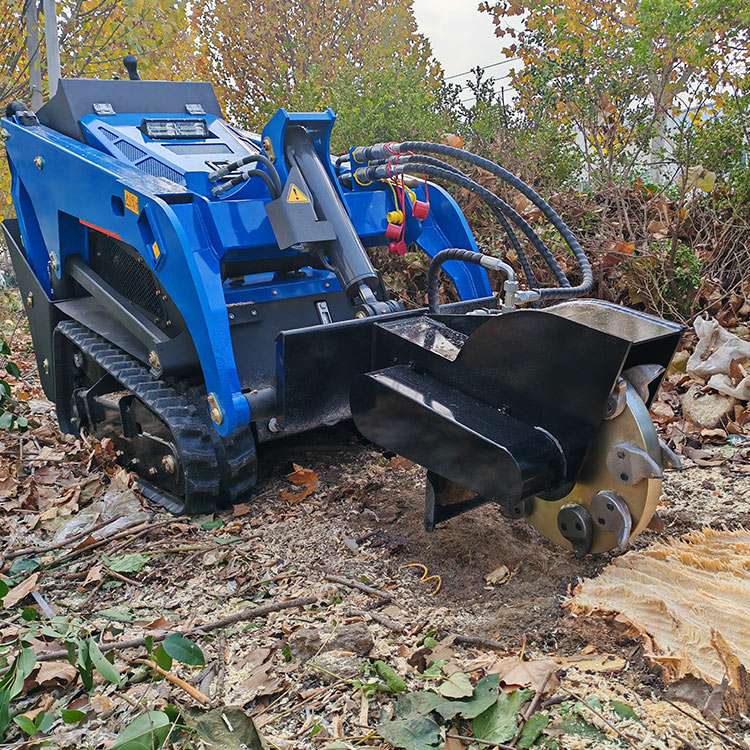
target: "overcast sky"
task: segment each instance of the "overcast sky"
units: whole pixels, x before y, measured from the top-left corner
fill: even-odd
[[[491,15],[478,12],[479,0],[414,0],[414,9],[419,29],[431,42],[433,53],[443,66],[446,77],[462,73],[478,65],[485,67],[504,60],[502,40],[495,36]],[[487,75],[495,77],[503,76],[517,64],[506,62],[487,71]],[[464,82],[465,77],[451,81],[455,83]],[[508,82],[504,81],[497,84],[507,86]]]

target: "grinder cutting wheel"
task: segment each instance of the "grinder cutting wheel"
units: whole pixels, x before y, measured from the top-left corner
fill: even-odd
[[[593,270],[578,241],[559,216],[533,189],[492,161],[442,144],[413,142],[354,147],[334,161],[329,152],[334,113],[276,113],[259,135],[238,130],[226,123],[210,84],[140,80],[132,58],[128,61],[131,81],[60,80],[55,96],[35,113],[18,101],[8,105],[1,130],[10,165],[16,216],[2,224],[27,312],[41,381],[64,430],[112,440],[121,463],[139,476],[144,495],[178,513],[202,513],[246,498],[257,478],[257,444],[351,418],[365,437],[427,468],[426,528],[487,502],[497,503],[508,518],[527,518],[543,535],[581,555],[622,546],[649,523],[658,500],[662,468],[676,461],[657,439],[647,411],[679,341],[681,327],[640,312],[583,297],[593,289]],[[390,296],[365,247],[385,246],[409,263],[407,247],[430,258],[426,309],[408,310]],[[487,204],[520,262],[525,284],[501,258],[480,252],[466,220],[446,187],[468,190]],[[532,203],[551,228],[526,220],[497,194],[470,178],[458,165],[480,168]],[[437,279],[443,271],[461,302],[440,306]],[[527,255],[531,250],[548,270],[548,283],[538,280]],[[495,296],[488,272],[503,275],[502,292]],[[563,265],[578,276],[572,284]]]

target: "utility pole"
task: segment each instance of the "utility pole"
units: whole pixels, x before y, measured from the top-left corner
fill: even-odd
[[[56,6],[55,0],[44,0],[43,5],[45,32],[45,40],[47,56],[47,70],[49,93],[49,97],[52,98],[56,92],[60,75],[60,60],[57,21]]]
[[[41,67],[40,68],[38,14],[35,0],[26,0],[25,14],[27,34],[27,45],[29,64],[29,73],[31,93],[31,109],[35,111],[42,107],[43,101]]]

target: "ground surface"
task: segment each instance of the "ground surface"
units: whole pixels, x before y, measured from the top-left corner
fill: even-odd
[[[33,588],[56,614],[80,618],[84,628],[101,634],[101,643],[208,622],[248,607],[313,595],[317,604],[242,621],[198,639],[208,665],[203,671],[175,664],[170,670],[207,694],[212,706],[239,706],[251,713],[272,746],[283,748],[326,747],[325,738],[343,737],[367,746],[385,746],[374,731],[380,709],[388,711],[393,697],[386,693],[364,696],[357,686],[334,678],[360,679],[362,665],[382,659],[405,679],[409,690],[432,684],[420,676],[433,657],[446,660],[445,674],[460,669],[479,679],[486,671],[503,671],[499,657],[535,661],[554,656],[562,667],[544,695],[558,747],[728,747],[727,741],[701,724],[699,703],[680,704],[698,718],[690,720],[662,699],[667,686],[622,626],[598,618],[572,618],[562,605],[580,578],[595,576],[612,559],[610,554],[578,560],[542,539],[525,522],[509,522],[489,506],[453,519],[430,535],[422,527],[424,471],[362,442],[347,427],[321,431],[266,447],[261,458],[262,476],[247,504],[206,517],[178,520],[140,500],[128,476],[114,465],[108,447],[59,435],[52,410],[40,392],[16,298],[6,296],[2,327],[21,369],[20,380],[11,383],[33,425],[24,435],[0,433],[0,503],[5,551],[48,544],[118,515],[152,524],[139,536],[126,536],[59,562],[76,544],[31,557],[42,562]],[[13,711],[57,710],[73,706],[87,715],[79,724],[54,723],[48,737],[59,747],[105,747],[139,711],[177,705],[187,715],[200,704],[171,682],[152,680],[153,672],[133,661],[147,655],[141,647],[116,652],[115,664],[125,680],[120,690],[98,678],[90,691],[63,670],[45,684],[30,678]],[[750,525],[750,477],[729,460],[725,465],[700,468],[688,461],[685,473],[667,475],[661,515],[667,536],[706,525]],[[619,735],[592,712],[582,711],[590,733],[561,730],[560,702],[572,695],[605,703],[612,698],[631,706],[641,721],[626,721]],[[34,607],[42,621],[46,616],[43,605],[29,596],[3,613],[1,639],[8,644],[24,632],[23,606]],[[350,640],[331,654],[324,642],[355,623],[364,623],[375,643],[365,656]],[[611,668],[563,666],[564,658],[583,655],[614,654]],[[389,602],[326,579],[327,574],[364,582],[391,595]],[[141,569],[112,576],[111,559],[136,553],[145,556]],[[463,645],[448,636],[455,633],[499,640],[505,649]],[[299,629],[313,628],[323,642],[306,655],[299,642]],[[739,720],[720,725],[719,731],[740,739],[748,727]],[[306,498],[286,475],[298,480],[301,466],[312,491]],[[368,611],[404,627],[401,633],[369,618]],[[48,638],[31,644],[39,653],[60,647]],[[425,638],[443,640],[423,663]],[[504,566],[509,577],[493,585],[485,578]],[[306,662],[315,651],[328,657],[316,669]],[[635,543],[643,547],[658,536],[647,530]],[[422,582],[419,564],[441,579]],[[449,750],[470,745],[450,739]],[[11,728],[5,739],[22,740]]]

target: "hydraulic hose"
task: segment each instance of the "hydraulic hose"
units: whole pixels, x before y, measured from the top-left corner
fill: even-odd
[[[354,162],[360,164],[370,161],[389,158],[415,152],[439,154],[472,164],[488,171],[519,191],[538,207],[563,238],[576,259],[582,274],[582,283],[575,287],[571,287],[559,280],[563,288],[541,290],[545,299],[568,298],[584,295],[589,292],[593,285],[593,274],[589,261],[576,238],[553,209],[528,185],[495,163],[478,156],[450,146],[426,142],[405,142],[399,143],[376,144],[372,146],[355,148],[352,153]],[[528,233],[503,206],[508,206],[502,202],[498,207],[521,228],[531,241]],[[461,185],[479,195],[485,194],[465,184]],[[444,169],[445,174],[440,176],[447,180],[448,171]],[[532,240],[536,250],[541,250]],[[485,191],[498,200],[492,193]]]
[[[403,172],[414,174],[425,174],[451,182],[476,194],[489,204],[512,220],[524,233],[538,252],[545,257],[551,255],[549,251],[526,221],[513,209],[493,193],[463,175],[442,168],[429,165],[414,163],[373,167],[361,167],[356,171],[361,173],[362,181],[381,179]],[[545,288],[539,290],[542,299],[552,299],[567,298],[587,293],[581,290],[583,285],[576,287],[571,287],[563,272],[552,258],[554,265],[560,272],[555,274],[561,286],[556,288]]]
[[[439,275],[442,264],[450,260],[456,260],[476,264],[492,270],[501,270],[505,272],[510,283],[515,282],[515,276],[512,268],[507,264],[494,257],[470,250],[453,248],[440,251],[433,257],[428,270],[427,285],[428,308],[432,314],[440,313],[439,296]]]
[[[282,187],[279,175],[274,165],[267,156],[260,154],[253,154],[221,167],[208,175],[209,182],[215,182],[231,172],[248,164],[257,162],[263,164],[266,168],[271,176],[275,190],[271,190],[272,194],[275,192],[277,197],[281,195]],[[244,180],[240,180],[237,184]]]
[[[537,282],[525,252],[512,228],[504,214],[493,205],[487,204],[497,219],[510,242],[517,255],[529,288],[537,289]],[[400,155],[393,160],[394,163],[421,163],[446,169],[468,180],[472,179],[455,166],[442,160],[421,154]],[[535,246],[561,285],[566,286],[570,285],[553,256],[539,237],[539,242],[547,252],[541,252],[535,243]],[[561,275],[566,281],[561,282]]]
[[[593,274],[590,263],[578,241],[556,212],[529,186],[514,175],[490,160],[447,145],[424,142],[405,142],[398,144],[391,144],[390,149],[398,153],[415,152],[422,152],[438,154],[466,162],[490,172],[527,197],[543,214],[561,235],[576,259],[582,274],[582,283],[576,287],[558,290],[557,298],[570,298],[588,293],[593,285]]]
[[[214,187],[212,190],[214,196],[219,197],[230,190],[237,185],[247,181],[253,177],[259,177],[265,182],[273,199],[279,198],[281,193],[267,173],[258,169],[251,169],[238,175],[219,186]]]

